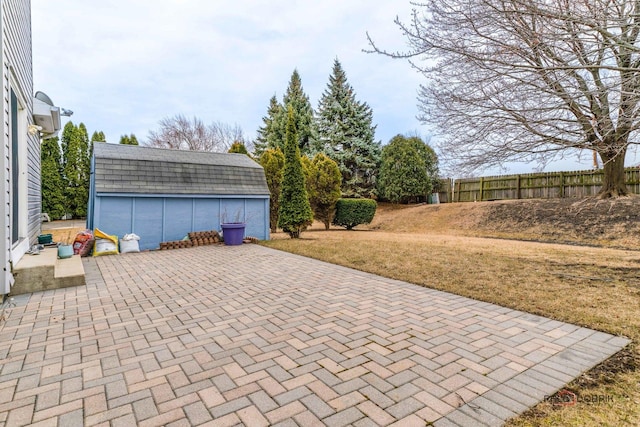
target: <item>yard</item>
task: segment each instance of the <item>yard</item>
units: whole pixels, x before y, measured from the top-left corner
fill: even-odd
[[[640,372],[636,369],[640,360],[640,256],[638,216],[640,200],[634,198],[613,202],[588,201],[546,202],[474,203],[415,207],[382,206],[373,223],[356,231],[324,230],[319,223],[304,233],[302,239],[292,240],[281,233],[274,234],[266,246],[307,256],[373,273],[422,285],[631,338],[633,342],[626,350],[572,382],[567,388],[577,394],[579,401],[575,406],[554,406],[549,403],[541,403],[509,424],[513,426],[546,425],[640,425]],[[572,243],[555,244],[505,239],[510,238]]]

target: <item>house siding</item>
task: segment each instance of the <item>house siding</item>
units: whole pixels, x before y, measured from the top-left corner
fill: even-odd
[[[3,140],[0,159],[2,170],[0,189],[2,195],[0,213],[0,232],[2,255],[0,262],[5,271],[10,271],[11,261],[15,265],[24,251],[17,250],[12,254],[11,222],[12,208],[11,136],[10,113],[10,94],[12,88],[25,112],[20,114],[24,121],[19,123],[19,131],[23,143],[19,150],[20,160],[21,188],[19,214],[22,225],[26,221],[26,230],[20,229],[21,249],[35,241],[40,232],[41,194],[40,169],[40,148],[39,137],[27,134],[27,126],[33,123],[33,87],[31,21],[31,2],[27,0],[1,0],[1,18],[2,62]],[[8,291],[7,279],[5,275],[0,287],[4,294]]]

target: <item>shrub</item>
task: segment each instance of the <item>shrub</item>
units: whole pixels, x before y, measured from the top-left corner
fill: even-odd
[[[371,222],[375,214],[377,206],[376,202],[371,199],[340,199],[336,204],[336,212],[333,221],[334,225],[345,227],[348,231],[360,224],[367,224]]]
[[[268,149],[263,152],[259,159],[259,163],[263,166],[264,171],[270,193],[270,229],[272,233],[276,232],[278,223],[280,204],[280,197],[285,160],[284,153],[278,148],[273,149]]]
[[[341,196],[341,189],[342,177],[338,164],[322,153],[318,153],[313,160],[311,170],[312,173],[309,179],[312,190],[309,194],[310,201],[315,219],[323,222],[327,231],[335,213],[335,207],[337,202]]]
[[[245,145],[241,142],[239,141],[235,141],[231,146],[228,152],[231,153],[244,154],[249,155]]]

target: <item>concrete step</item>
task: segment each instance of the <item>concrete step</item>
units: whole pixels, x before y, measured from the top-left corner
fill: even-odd
[[[56,289],[73,286],[81,286],[85,285],[85,274],[80,255],[75,255],[70,258],[62,259],[57,259],[57,248],[53,247],[48,247],[41,251],[39,255],[35,255],[25,254],[13,269],[13,273],[15,282],[11,289],[10,295],[14,295]]]

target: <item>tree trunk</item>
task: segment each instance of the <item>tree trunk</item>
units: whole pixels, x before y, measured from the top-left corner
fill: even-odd
[[[601,189],[597,195],[600,198],[614,198],[628,195],[628,191],[626,187],[625,180],[624,160],[625,158],[626,150],[622,150],[621,152],[610,155],[607,153],[600,153],[603,164],[604,175]]]

